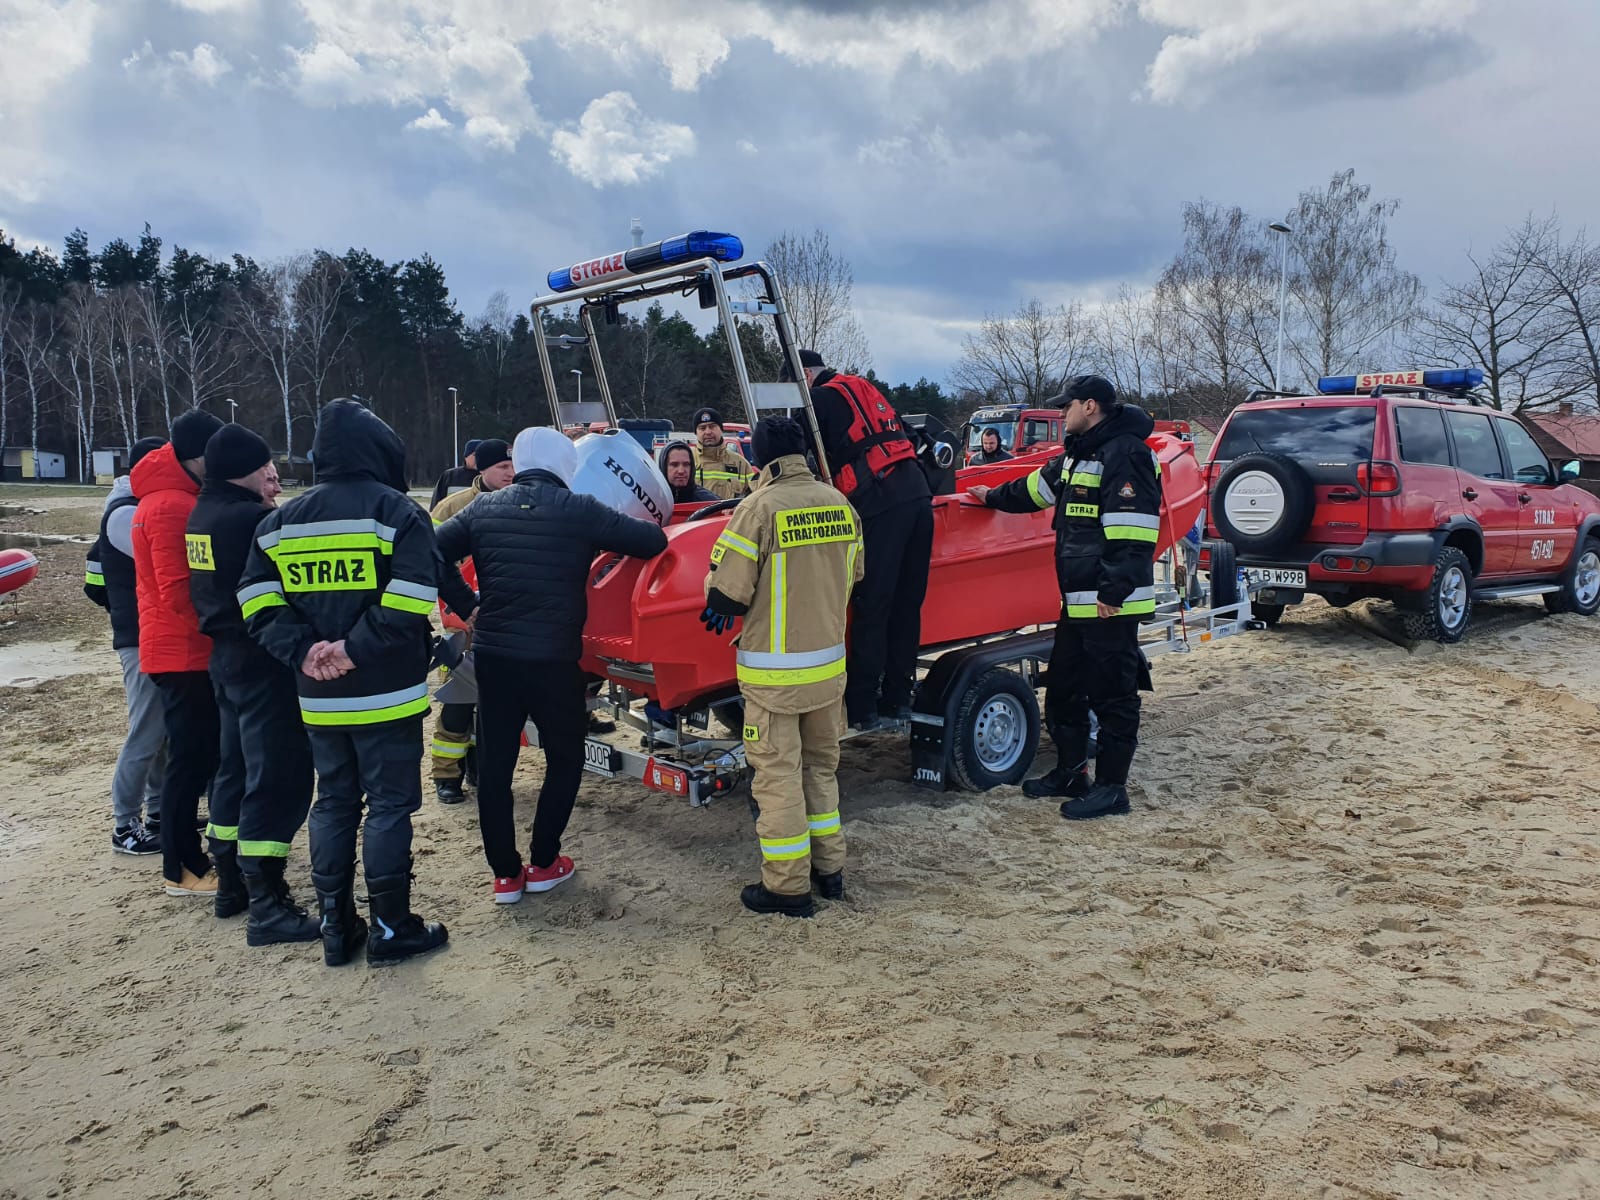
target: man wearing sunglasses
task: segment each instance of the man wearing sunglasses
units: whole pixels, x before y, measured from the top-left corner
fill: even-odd
[[[1119,402],[1112,384],[1095,374],[1067,378],[1062,393],[1046,403],[1064,409],[1064,452],[1030,474],[999,487],[974,486],[969,493],[990,507],[1017,513],[1054,507],[1057,575],[1063,601],[1046,682],[1045,719],[1059,754],[1055,769],[1022,785],[1026,796],[1065,798],[1060,811],[1066,819],[1083,819],[1129,812],[1126,782],[1138,739],[1141,688],[1149,689],[1148,667],[1138,643],[1139,622],[1154,613],[1153,553],[1158,537],[1161,496],[1158,459],[1145,443],[1154,422],[1141,408]],[[1091,710],[1099,722],[1095,784],[1090,783],[1087,766]]]

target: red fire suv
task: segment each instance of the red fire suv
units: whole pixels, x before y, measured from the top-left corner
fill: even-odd
[[[1241,570],[1264,586],[1254,610],[1270,625],[1309,592],[1340,606],[1369,596],[1393,601],[1403,614],[1409,637],[1458,642],[1468,628],[1474,601],[1541,595],[1550,611],[1594,614],[1600,607],[1600,498],[1568,482],[1579,474],[1576,462],[1555,469],[1523,425],[1475,397],[1483,373],[1473,370],[1395,372],[1322,378],[1314,395],[1257,392],[1232,412],[1219,432],[1207,467],[1210,533],[1232,543]]]

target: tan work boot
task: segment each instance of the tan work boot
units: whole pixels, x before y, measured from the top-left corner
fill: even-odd
[[[198,877],[185,867],[179,881],[163,880],[166,895],[174,897],[215,897],[218,889],[218,878],[216,872],[209,872],[205,877]]]

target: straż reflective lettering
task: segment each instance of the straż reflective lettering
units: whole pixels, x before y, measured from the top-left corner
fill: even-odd
[[[573,265],[570,270],[573,283],[600,280],[625,271],[624,255],[617,253]]]

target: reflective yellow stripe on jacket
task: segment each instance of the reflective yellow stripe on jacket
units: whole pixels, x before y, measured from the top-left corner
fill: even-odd
[[[268,607],[286,605],[286,599],[281,582],[271,581],[245,587],[236,591],[236,599],[240,606],[241,616],[246,620],[257,612]]]
[[[739,650],[736,657],[736,675],[741,683],[772,686],[800,685],[825,681],[843,674],[846,668],[845,645],[841,643],[821,650],[789,653]]]

